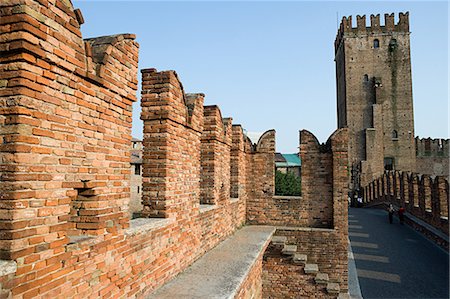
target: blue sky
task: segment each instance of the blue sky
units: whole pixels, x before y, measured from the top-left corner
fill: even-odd
[[[224,117],[233,117],[233,123],[240,123],[248,132],[262,132],[269,129],[277,129],[277,152],[297,152],[299,129],[309,129],[323,143],[337,127],[334,51],[333,45],[337,29],[337,20],[344,16],[362,14],[381,14],[382,23],[384,13],[395,12],[398,20],[398,12],[410,11],[411,47],[415,125],[415,133],[421,137],[448,138],[448,12],[448,2],[412,2],[360,1],[356,2],[320,1],[309,2],[303,1],[275,2],[267,1],[227,2],[209,1],[196,2],[148,1],[73,1],[74,7],[81,8],[85,21],[82,27],[83,38],[122,33],[135,33],[140,47],[139,68],[156,68],[160,70],[176,70],[182,82],[186,92],[202,92],[206,94],[205,105],[215,104],[219,106]],[[133,137],[142,138],[139,102],[133,106]]]

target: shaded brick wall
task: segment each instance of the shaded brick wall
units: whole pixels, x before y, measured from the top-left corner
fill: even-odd
[[[306,226],[313,227],[327,227],[329,228],[333,226],[333,164],[330,140],[325,144],[320,144],[315,136],[306,130],[300,131],[300,155],[302,162],[302,167],[301,171],[302,179],[302,199],[306,205]]]
[[[339,283],[341,291],[346,292],[348,288],[348,260],[347,256],[348,238],[348,213],[347,209],[348,179],[348,134],[347,129],[338,129],[333,133],[325,144],[319,144],[316,137],[305,129],[300,132],[300,154],[302,162],[302,197],[294,200],[297,204],[293,207],[294,211],[290,215],[294,216],[297,211],[298,218],[294,220],[288,216],[285,226],[277,219],[284,219],[286,213],[273,207],[267,215],[275,215],[277,220],[271,220],[279,226],[275,235],[288,237],[286,244],[297,245],[297,252],[308,256],[308,263],[317,263],[321,272],[328,274],[332,282]],[[265,254],[263,288],[265,296],[270,299],[271,294],[276,297],[278,291],[285,297],[290,297],[299,292],[302,296],[319,297],[326,297],[323,288],[318,288],[310,277],[303,275],[298,266],[290,264],[282,257],[276,247],[271,246]]]
[[[399,13],[397,22],[393,14],[384,14],[384,25],[380,24],[380,15],[371,15],[369,25],[365,15],[356,17],[357,26],[353,27],[352,16],[342,18],[335,42],[335,51],[337,90],[338,128],[348,127],[349,131],[349,160],[354,169],[361,173],[360,182],[363,187],[384,172],[384,158],[394,158],[395,169],[406,171],[415,171],[416,167],[414,148],[414,123],[411,74],[409,13]],[[359,183],[356,178],[353,188],[359,188]],[[378,48],[374,43],[378,40]]]
[[[281,254],[281,249],[271,244],[264,254],[263,265],[263,271],[262,275],[263,279],[263,298],[336,298],[336,296],[328,294],[326,290],[326,285],[317,285],[314,280],[315,275],[305,274],[303,270],[304,265],[294,264],[292,261],[292,257]]]
[[[260,138],[258,142],[254,147],[253,153],[247,157],[249,167],[247,171],[249,191],[247,203],[247,222],[250,224],[258,224],[269,223],[269,219],[266,214],[266,208],[270,205],[275,189],[274,183],[275,173],[275,164],[274,160],[275,152],[275,130],[271,130],[264,133]]]
[[[414,173],[395,171],[386,172],[380,177],[372,182],[364,188],[364,202],[368,203],[376,201],[383,201],[395,203],[396,205],[405,207],[406,211],[417,217],[448,235],[449,233],[448,221],[449,209],[449,186],[448,181],[445,177],[437,176],[433,178],[427,175],[422,175]]]

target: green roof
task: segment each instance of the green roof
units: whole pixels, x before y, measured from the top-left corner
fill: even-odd
[[[285,160],[285,162],[276,162],[276,166],[279,167],[300,167],[301,165],[301,161],[299,156],[297,155],[299,154],[281,154]]]

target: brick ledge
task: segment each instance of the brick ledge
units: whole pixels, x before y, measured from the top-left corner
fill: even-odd
[[[182,298],[234,298],[257,260],[268,245],[275,231],[275,227],[269,226],[245,226],[213,249],[208,252],[187,269],[174,279],[146,297],[147,299]]]

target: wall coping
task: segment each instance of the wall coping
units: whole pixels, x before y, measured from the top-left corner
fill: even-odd
[[[235,203],[239,201],[239,198],[232,198],[231,196],[230,201],[231,203]]]
[[[287,196],[275,195],[274,194],[273,199],[280,200],[302,200],[302,196]]]
[[[0,260],[0,277],[8,275],[13,274],[16,272],[17,268],[17,264],[15,261],[5,260]]]
[[[147,299],[196,298],[234,298],[249,274],[253,266],[269,244],[276,227],[268,226],[245,226],[227,239],[208,252],[187,269],[171,281],[146,297]]]
[[[135,219],[130,220],[130,227],[125,230],[125,235],[128,236],[132,236],[141,233],[146,233],[151,230],[162,228],[168,226],[176,221],[172,218],[137,218]]]
[[[281,226],[277,226],[276,229],[277,230],[297,231],[306,231],[311,232],[309,231],[320,232],[336,232],[336,230],[334,229],[323,228],[305,227],[293,227]]]
[[[199,213],[204,213],[219,208],[219,206],[218,205],[204,204],[200,204],[199,209]]]

